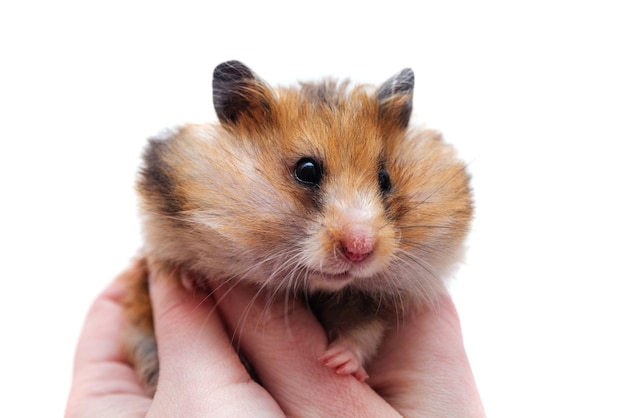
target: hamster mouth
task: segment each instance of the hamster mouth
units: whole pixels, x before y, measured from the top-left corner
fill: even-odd
[[[363,262],[361,263],[352,263],[348,266],[340,266],[338,265],[333,268],[329,266],[329,271],[315,269],[309,270],[315,274],[320,279],[325,282],[332,282],[338,284],[347,282],[357,278],[361,278],[370,277],[372,273],[370,270],[372,264],[368,262]]]
[[[304,267],[309,273],[310,280],[309,282],[311,290],[319,290],[332,291],[339,290],[347,286],[364,280],[368,281],[373,275],[378,273],[379,269],[375,258],[370,256],[367,260],[359,262],[343,262],[333,259],[327,260],[323,264],[325,268],[316,268],[312,266]]]
[[[321,272],[319,273],[322,279],[332,281],[344,281],[350,279],[351,277],[350,271],[349,270],[341,273],[329,273]]]

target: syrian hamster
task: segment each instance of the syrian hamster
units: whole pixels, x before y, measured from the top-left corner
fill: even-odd
[[[213,102],[219,122],[182,126],[148,141],[137,182],[145,244],[142,255],[172,268],[182,268],[194,273],[200,289],[228,281],[244,282],[262,291],[301,297],[309,304],[328,333],[329,347],[319,360],[339,373],[367,379],[366,368],[387,329],[411,311],[434,301],[445,289],[445,280],[462,257],[464,242],[472,218],[473,204],[466,165],[459,160],[453,147],[443,141],[438,132],[410,125],[415,74],[407,67],[377,87],[330,80],[273,89],[242,62],[228,61],[216,66],[213,76]],[[158,380],[158,364],[145,271],[130,281],[127,313],[136,327],[126,342],[137,369],[148,390],[153,394]]]

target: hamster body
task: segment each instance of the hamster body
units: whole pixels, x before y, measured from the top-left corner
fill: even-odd
[[[321,360],[342,374],[353,374],[363,381],[367,376],[364,367],[374,354],[385,330],[407,312],[431,302],[445,290],[445,279],[462,255],[463,243],[473,214],[468,174],[453,149],[436,132],[409,126],[414,78],[412,70],[405,69],[378,87],[354,86],[329,80],[287,88],[271,88],[242,63],[230,60],[214,69],[213,99],[219,123],[181,127],[149,141],[137,186],[140,197],[145,243],[144,252],[149,258],[169,266],[186,268],[207,283],[244,282],[275,294],[304,294],[328,332],[330,345]],[[156,358],[145,277],[136,278],[129,304],[129,313],[138,325],[138,335],[129,339],[135,362],[151,390],[156,387]]]

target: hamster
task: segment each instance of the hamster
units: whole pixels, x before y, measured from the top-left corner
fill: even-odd
[[[472,195],[466,165],[458,159],[455,151],[436,131],[410,126],[415,74],[408,67],[377,87],[327,79],[317,83],[302,83],[296,87],[271,87],[240,61],[229,61],[216,66],[213,76],[213,102],[219,122],[182,126],[148,142],[137,183],[145,241],[144,256],[161,264],[190,271],[204,283],[195,283],[201,289],[227,281],[246,283],[263,291],[300,296],[311,306],[328,334],[329,346],[319,360],[339,373],[366,380],[366,369],[386,331],[408,313],[434,301],[445,291],[445,280],[461,258],[473,211]],[[129,281],[128,315],[136,326],[126,343],[140,376],[152,394],[158,379],[158,365],[145,270]]]

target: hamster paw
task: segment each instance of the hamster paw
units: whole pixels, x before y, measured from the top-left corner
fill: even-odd
[[[369,377],[362,365],[362,361],[358,354],[358,350],[354,350],[340,343],[336,344],[333,343],[319,359],[323,363],[330,368],[334,369],[337,374],[343,375],[347,375],[351,374],[360,381],[363,382]]]

